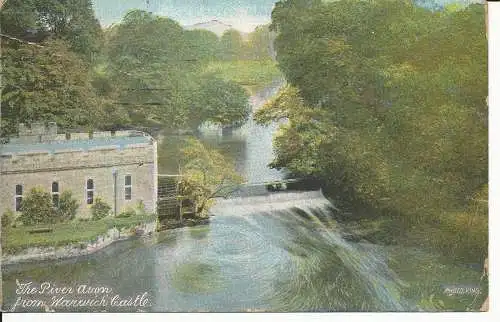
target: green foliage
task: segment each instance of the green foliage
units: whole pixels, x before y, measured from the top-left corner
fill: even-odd
[[[56,212],[53,207],[52,199],[51,194],[45,191],[39,187],[35,187],[23,198],[22,202],[20,220],[24,225],[47,224],[53,224],[57,222],[57,217]]]
[[[238,60],[243,54],[244,46],[242,37],[239,31],[234,29],[230,29],[225,31],[220,40],[220,55],[222,60]]]
[[[248,41],[243,41],[242,36],[235,30],[228,31],[220,40],[214,33],[203,30],[184,30],[177,21],[140,10],[133,10],[127,13],[119,24],[114,25],[103,32],[94,18],[90,1],[71,0],[62,2],[58,0],[24,1],[8,1],[1,13],[3,31],[11,35],[37,44],[28,44],[6,39],[2,51],[4,67],[2,94],[2,136],[9,136],[16,133],[18,123],[46,122],[55,121],[59,127],[69,129],[81,128],[111,130],[127,127],[162,127],[171,130],[185,129],[209,121],[227,126],[234,126],[243,123],[248,113],[242,88],[231,82],[231,76],[217,75],[225,80],[214,79],[209,67],[222,57],[236,63],[234,67],[245,74],[235,81],[244,86],[262,85],[273,80],[268,70],[277,73],[266,52],[271,53],[273,35],[265,28],[261,28],[250,34]],[[252,59],[247,69],[232,59]],[[208,98],[205,94],[221,94],[208,103]],[[258,67],[260,60],[265,66]]]
[[[207,147],[201,142],[194,138],[187,138],[181,150],[181,172],[183,176],[180,186],[180,194],[195,202],[198,206],[198,212],[203,214],[208,208],[212,200],[224,185],[233,184],[242,182],[242,178],[237,174],[231,162],[227,159],[217,150]]]
[[[205,30],[186,30],[184,33],[184,37],[186,40],[188,48],[193,52],[193,59],[204,63],[216,60],[219,50],[219,39],[215,33]]]
[[[224,125],[235,125],[243,122],[248,115],[247,98],[242,88],[234,83],[216,78],[208,73],[202,76],[205,65],[215,60],[220,50],[218,37],[210,32],[198,30],[185,30],[176,22],[170,19],[153,15],[142,11],[136,10],[128,13],[120,24],[109,30],[107,45],[108,64],[104,69],[104,73],[95,78],[95,83],[99,88],[101,93],[113,94],[118,102],[117,110],[126,110],[132,123],[145,125],[156,123],[170,129],[189,127],[195,130],[202,122],[209,121]],[[110,84],[116,84],[115,88]]]
[[[87,243],[97,237],[106,233],[109,229],[114,228],[120,229],[129,227],[131,228],[136,226],[154,220],[151,216],[137,216],[126,218],[116,218],[108,217],[99,221],[85,220],[77,220],[54,224],[53,228],[53,232],[47,234],[43,233],[35,234],[30,233],[34,226],[21,226],[10,229],[8,234],[2,234],[2,250],[4,253],[13,254],[23,249],[31,247],[52,247],[82,243]]]
[[[269,60],[273,58],[275,54],[273,45],[276,35],[274,32],[270,31],[268,24],[263,26],[258,26],[253,32],[249,34],[248,40],[245,44],[246,58],[260,61],[264,61]]]
[[[472,260],[483,259],[487,257],[488,243],[488,210],[487,206],[488,194],[487,195],[488,187],[486,184],[480,191],[473,196],[464,212],[443,213],[438,217],[440,230],[433,239],[435,240],[435,247],[444,252],[454,257],[465,261]]]
[[[95,199],[94,203],[91,207],[92,220],[99,220],[106,217],[110,214],[111,208],[112,207],[108,204],[102,199],[98,197],[98,198]]]
[[[12,210],[7,210],[2,214],[1,221],[1,225],[2,229],[7,229],[11,227],[15,220],[15,215]]]
[[[95,17],[91,0],[68,0],[64,1],[58,0],[10,0],[4,2],[0,15],[0,22],[2,33],[34,42],[43,42],[49,39],[60,39],[67,42],[72,51],[76,53],[87,62],[90,62],[98,53],[102,44],[102,32],[99,23]]]
[[[273,12],[272,28],[278,32],[276,46],[279,65],[289,84],[273,101],[257,113],[256,119],[263,123],[285,118],[289,121],[282,126],[275,138],[276,158],[272,164],[276,167],[285,167],[296,174],[317,177],[324,181],[328,193],[350,204],[367,204],[383,213],[399,214],[407,227],[425,224],[438,226],[444,239],[436,246],[445,249],[444,242],[455,243],[462,256],[484,253],[487,236],[485,216],[477,216],[466,209],[466,201],[487,182],[487,78],[486,39],[484,31],[484,9],[477,5],[435,13],[404,1],[380,0],[367,2],[344,0],[327,3],[319,1],[279,1]],[[442,240],[435,235],[432,241]]]
[[[60,221],[67,221],[72,220],[75,218],[77,211],[79,207],[79,204],[77,200],[73,198],[71,191],[63,191],[59,199],[59,204],[56,211],[57,212],[57,216]]]
[[[53,121],[63,128],[88,127],[92,128],[99,126],[99,120],[105,119],[96,96],[93,90],[86,65],[76,54],[72,53],[62,40],[44,42],[44,48],[39,48],[28,45],[13,44],[2,50],[3,63],[2,112],[2,131],[12,133],[16,131],[18,123],[24,122],[29,123],[37,121]]]
[[[269,60],[239,60],[237,61],[215,61],[207,65],[205,73],[210,74],[214,74],[226,80],[229,80],[237,83],[252,92],[261,87],[270,84],[275,80],[283,76],[277,67],[276,62]]]
[[[115,216],[117,218],[126,218],[134,216],[136,216],[136,210],[131,207],[128,207],[125,209],[120,213]]]
[[[226,81],[214,75],[208,75],[204,76],[201,80],[201,85],[193,92],[191,97],[192,103],[191,108],[191,112],[189,120],[192,129],[196,130],[203,122],[208,121],[214,124],[225,126],[241,126],[248,118],[251,112],[251,109],[248,103],[249,96],[243,88],[237,84],[231,81]]]

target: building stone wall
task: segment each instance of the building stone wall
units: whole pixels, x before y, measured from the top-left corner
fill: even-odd
[[[69,189],[80,204],[78,216],[83,217],[90,216],[90,205],[86,205],[86,179],[94,179],[94,200],[98,197],[103,199],[114,209],[115,192],[113,171],[117,172],[116,198],[117,202],[117,214],[127,207],[136,207],[141,200],[145,204],[147,212],[156,212],[157,194],[157,143],[152,138],[150,143],[130,144],[121,149],[116,146],[102,146],[83,151],[75,150],[50,152],[38,151],[28,151],[0,155],[0,214],[9,209],[15,211],[15,189],[18,184],[23,185],[23,193],[24,197],[33,187],[39,186],[44,188],[47,192],[51,192],[52,182],[57,181],[59,185],[59,193]],[[125,175],[132,175],[132,200],[125,200]]]

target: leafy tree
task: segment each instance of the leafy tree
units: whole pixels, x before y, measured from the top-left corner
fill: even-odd
[[[410,224],[422,221],[435,222],[440,213],[462,209],[466,200],[487,182],[487,108],[485,102],[487,91],[486,38],[484,32],[484,12],[481,5],[471,5],[462,9],[433,12],[404,1],[379,0],[367,2],[346,0],[324,3],[318,1],[291,0],[278,2],[273,12],[272,29],[278,32],[276,42],[277,60],[290,86],[283,90],[274,101],[256,114],[259,121],[266,122],[283,118],[289,119],[275,139],[277,155],[274,166],[287,168],[296,174],[316,176],[324,181],[330,193],[353,205],[365,204],[404,215]]]
[[[181,127],[186,123],[188,110],[187,103],[191,81],[190,78],[203,59],[204,53],[196,52],[199,48],[193,44],[192,32],[187,37],[185,32],[178,23],[170,19],[156,16],[140,10],[135,10],[128,13],[120,24],[116,26],[110,31],[107,51],[109,63],[107,70],[111,83],[116,84],[116,100],[119,109],[127,111],[132,122],[136,124],[162,124],[168,128],[176,128]]]
[[[194,138],[189,138],[185,140],[185,144],[181,151],[181,157],[180,166],[183,177],[181,184],[181,195],[187,196],[196,202],[198,214],[202,214],[208,210],[212,200],[222,192],[225,186],[239,183],[243,180],[236,172],[230,162],[219,151],[207,147],[201,142]]]
[[[55,121],[61,128],[87,127],[94,128],[105,118],[99,106],[99,102],[92,87],[90,78],[86,66],[78,56],[69,50],[65,42],[58,40],[46,42],[42,48],[21,44],[11,45],[2,50],[4,60],[2,98],[2,126],[3,134],[15,132],[18,122]]]
[[[96,198],[96,199],[93,205],[91,206],[92,220],[99,220],[109,215],[111,210],[111,206],[104,201],[104,200],[100,198]]]
[[[201,80],[201,84],[195,89],[190,100],[191,102],[191,112],[189,120],[191,127],[196,130],[205,120],[222,126],[233,127],[242,125],[248,118],[251,112],[248,102],[249,97],[245,90],[237,84],[231,81],[226,81],[214,75],[205,75]]]
[[[215,33],[205,30],[200,30],[197,29],[193,30],[184,30],[184,38],[186,39],[188,50],[193,53],[192,59],[201,63],[209,62],[217,59],[217,57],[219,46],[219,39]]]
[[[5,229],[7,229],[11,227],[15,220],[15,215],[12,210],[7,210],[2,214],[1,221],[1,226],[2,230]]]
[[[76,215],[77,211],[79,207],[79,204],[77,200],[73,198],[71,191],[63,191],[59,199],[59,203],[57,209],[57,216],[60,221],[66,221],[74,219]]]
[[[35,187],[23,198],[21,210],[21,214],[19,218],[24,225],[47,224],[54,224],[57,220],[56,212],[54,211],[51,194],[38,187]]]
[[[225,31],[221,37],[220,42],[220,54],[221,59],[226,60],[237,60],[241,58],[243,54],[244,46],[242,37],[239,31],[234,29],[230,29]]]
[[[246,54],[249,59],[260,60],[266,60],[274,58],[274,48],[273,44],[276,36],[275,33],[270,31],[268,24],[263,26],[258,26],[254,31],[249,34],[249,40],[245,43],[245,47]]]
[[[176,21],[139,10],[133,10],[126,15],[121,23],[110,30],[107,51],[109,64],[104,73],[94,80],[101,93],[116,93],[117,111],[127,111],[131,123],[144,125],[155,124],[171,129],[190,127],[195,129],[206,120],[223,125],[237,125],[248,117],[247,97],[242,88],[233,83],[224,81],[210,76],[200,77],[203,65],[214,59],[219,46],[217,36],[210,32],[195,30],[190,31],[184,30]],[[114,88],[111,84],[117,84]]]
[[[99,51],[102,44],[102,32],[98,21],[95,17],[91,0],[9,0],[4,4],[0,13],[1,28],[3,33],[16,37],[35,42],[43,42],[49,39],[61,39],[67,41],[71,50],[77,53],[88,62],[95,58]]]

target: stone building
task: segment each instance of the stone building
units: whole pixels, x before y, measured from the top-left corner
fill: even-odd
[[[21,123],[19,127],[19,137],[13,138],[6,144],[0,145],[0,215],[9,209],[16,212],[20,211],[23,197],[34,187],[41,187],[52,194],[53,202],[57,204],[60,194],[67,190],[71,191],[73,196],[80,204],[77,217],[89,217],[91,213],[90,209],[98,196],[111,206],[113,212],[118,213],[129,207],[135,208],[142,202],[147,212],[156,213],[157,197],[157,142],[150,136],[141,132],[130,131],[58,134],[56,125],[52,123],[47,128],[42,124],[34,124],[29,128]]]

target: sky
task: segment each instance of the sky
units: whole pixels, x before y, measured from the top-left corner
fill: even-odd
[[[191,25],[197,23],[204,22],[216,19],[230,25],[239,30],[246,32],[252,31],[256,26],[269,23],[271,12],[274,6],[275,0],[93,0],[95,12],[97,17],[103,26],[108,26],[119,21],[124,15],[128,11],[135,8],[150,11],[156,14],[169,17],[177,21],[182,25]]]
[[[278,0],[93,0],[95,12],[97,17],[103,26],[107,26],[119,22],[126,12],[132,9],[140,9],[152,12],[156,14],[169,17],[177,21],[182,25],[191,25],[197,23],[204,22],[216,19],[224,23],[232,25],[232,27],[244,32],[250,32],[254,30],[256,26],[269,23],[271,14],[274,4]],[[441,4],[446,4],[456,2],[468,4],[472,2],[480,2],[483,0],[416,0],[422,2],[437,2]]]

